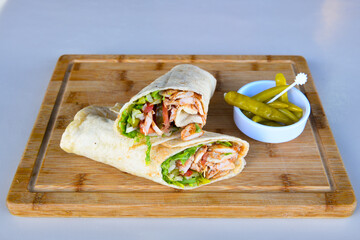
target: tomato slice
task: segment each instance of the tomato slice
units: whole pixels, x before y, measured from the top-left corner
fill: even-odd
[[[147,104],[144,106],[144,110],[143,111],[145,114],[153,110],[154,105],[150,104]]]
[[[189,170],[183,175],[189,177],[191,176],[193,172],[190,170]]]
[[[200,161],[201,166],[202,164],[202,167],[205,167],[206,162],[207,161],[203,159],[201,160]],[[207,154],[206,152],[205,154]]]
[[[155,132],[151,126],[149,129],[149,130],[148,134],[155,133]]]

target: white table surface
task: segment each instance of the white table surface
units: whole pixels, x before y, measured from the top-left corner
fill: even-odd
[[[360,190],[360,159],[359,148],[360,142],[359,73],[360,1],[343,0],[305,1],[173,1],[96,1],[46,0],[40,1],[0,0],[0,155],[0,239],[122,239],[176,239],[197,238],[216,239],[227,237],[247,239],[347,239],[360,237],[360,213],[357,209],[352,217],[341,219],[125,219],[102,219],[24,218],[12,216],[5,206],[7,193],[29,136],[58,57],[63,54],[262,54],[303,55],[307,60],[335,138],[351,181],[358,197]]]

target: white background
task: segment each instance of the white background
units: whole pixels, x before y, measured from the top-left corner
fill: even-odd
[[[360,106],[359,51],[360,37],[360,1],[342,0],[306,1],[173,1],[138,1],[32,0],[0,0],[0,201],[0,239],[132,239],[225,239],[230,236],[236,239],[351,239],[360,237],[360,214],[357,209],[352,217],[341,219],[97,219],[23,218],[11,216],[5,205],[8,190],[32,128],[57,59],[61,54],[264,54],[303,55],[307,60],[325,110],[351,181],[358,197],[360,190]]]

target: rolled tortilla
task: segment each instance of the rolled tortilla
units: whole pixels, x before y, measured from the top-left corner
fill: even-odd
[[[164,75],[158,78],[134,96],[128,102],[123,105],[119,111],[119,113],[114,125],[115,130],[121,134],[126,135],[122,129],[121,131],[121,119],[124,112],[132,105],[136,103],[139,99],[157,91],[169,90],[169,89],[185,91],[190,91],[200,95],[204,113],[204,117],[203,118],[196,113],[192,112],[189,108],[181,107],[177,108],[176,118],[174,120],[175,126],[181,128],[185,127],[189,124],[194,123],[199,124],[201,127],[205,125],[210,100],[215,90],[216,84],[216,79],[208,72],[196,66],[188,64],[182,64],[176,66]],[[118,109],[120,105],[115,105],[114,110]]]
[[[180,152],[200,144],[206,144],[218,141],[229,141],[241,145],[242,151],[235,163],[236,167],[226,175],[208,182],[204,185],[233,177],[241,172],[245,165],[244,156],[248,153],[249,144],[241,139],[221,134],[206,132],[202,137],[186,142],[182,141],[179,137],[163,138],[154,144],[151,150],[151,161],[149,165],[145,165],[145,153],[147,146],[142,143],[136,143],[131,139],[119,135],[113,131],[113,122],[116,117],[116,115],[106,107],[99,107],[89,106],[79,111],[66,129],[62,136],[60,146],[65,152],[81,155],[102,163],[110,165],[120,170],[137,176],[142,177],[167,186],[180,189],[193,189],[200,186],[186,186],[183,188],[174,184],[170,184],[163,179],[161,164],[170,157]]]

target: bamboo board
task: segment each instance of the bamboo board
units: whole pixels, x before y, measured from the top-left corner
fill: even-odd
[[[7,205],[12,214],[22,216],[65,217],[272,217],[344,217],[352,214],[356,206],[356,199],[324,112],[305,58],[298,56],[269,56],[175,55],[64,55],[59,59],[49,85],[37,119],[8,194]],[[250,145],[250,151],[246,159],[248,164],[239,176],[190,191],[175,190],[142,178],[130,175],[111,167],[74,154],[68,154],[60,149],[59,142],[62,134],[66,127],[72,120],[76,112],[89,105],[112,106],[116,102],[123,103],[152,81],[169,70],[174,66],[183,63],[192,63],[212,73],[218,81],[216,91],[211,101],[206,130],[237,136],[248,141]],[[270,144],[258,142],[247,137],[238,130],[233,122],[232,107],[226,104],[222,97],[225,92],[238,89],[246,83],[257,80],[274,79],[277,72],[282,72],[287,79],[293,79],[298,72],[304,72],[309,75],[308,83],[299,89],[307,96],[311,104],[312,112],[303,133],[293,141],[279,144]]]

